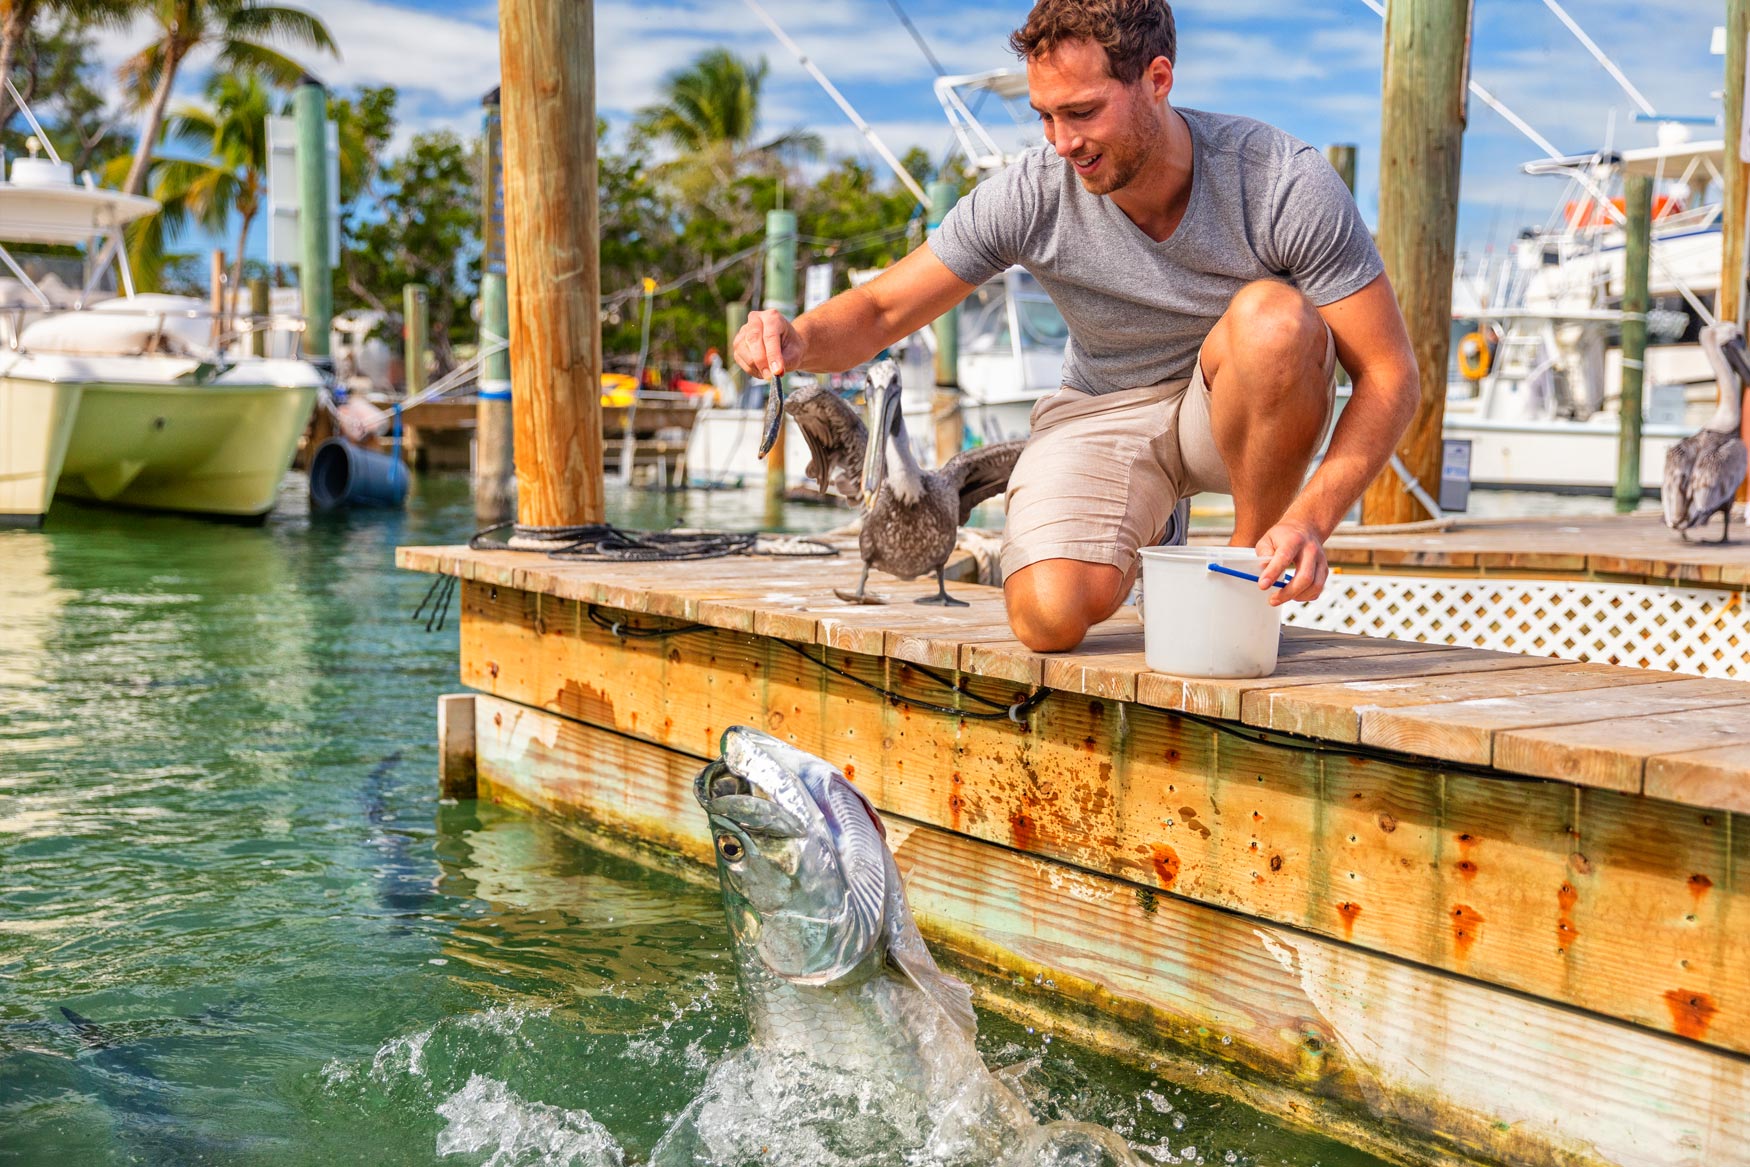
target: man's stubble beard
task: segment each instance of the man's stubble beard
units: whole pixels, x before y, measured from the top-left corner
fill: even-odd
[[[1153,158],[1160,145],[1161,132],[1151,116],[1152,111],[1144,105],[1135,110],[1122,142],[1111,142],[1104,151],[1106,163],[1110,166],[1110,175],[1096,185],[1083,178],[1084,187],[1092,194],[1105,196],[1122,189],[1133,181]]]

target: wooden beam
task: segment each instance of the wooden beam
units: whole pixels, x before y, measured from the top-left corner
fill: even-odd
[[[446,799],[474,799],[477,790],[475,693],[440,695],[438,705],[439,781],[440,797]]]
[[[1742,146],[1746,69],[1750,59],[1750,0],[1727,0],[1725,26],[1724,129],[1722,223],[1722,259],[1716,309],[1716,319],[1745,324],[1746,231],[1750,229],[1750,161],[1745,158]],[[1741,502],[1750,497],[1750,480],[1740,484],[1737,497]],[[1741,419],[1741,435],[1750,441],[1750,414]]]
[[[500,0],[499,13],[508,297],[512,304],[510,344],[517,488],[517,521],[521,527],[548,528],[602,521],[604,514],[600,388],[601,349],[592,0]]]
[[[1391,1160],[1451,1166],[1472,1160],[1598,1167],[1690,1167],[1735,1161],[1750,1140],[1750,1063],[1742,1058],[1373,953],[1363,948],[1209,907],[1182,896],[979,840],[886,810],[887,832],[920,925],[934,945],[993,975],[977,992],[980,1005],[1084,1038],[1152,1067],[1167,1081],[1182,1073],[1301,1127],[1319,1129]],[[482,797],[533,807],[618,839],[637,839],[659,861],[709,862],[709,832],[690,789],[703,755],[668,749],[489,696],[476,704]],[[1508,829],[1529,805],[1478,787],[1471,808]],[[1511,855],[1494,833],[1468,853],[1502,869],[1477,876],[1512,883]],[[1387,787],[1366,783],[1339,788],[1345,802],[1367,803],[1361,817],[1378,817]],[[1627,822],[1615,842],[1644,851],[1657,822]],[[1568,819],[1554,811],[1528,817],[1565,837]],[[888,728],[909,734],[946,723],[899,719]],[[1251,1073],[1203,1074],[1212,1056]],[[1423,836],[1433,827],[1406,819],[1398,834]],[[1587,831],[1603,825],[1583,816],[1573,822]],[[1594,917],[1577,913],[1583,932]]]
[[[1398,456],[1430,495],[1438,494],[1442,449],[1442,427],[1450,337],[1451,287],[1456,239],[1457,205],[1469,66],[1471,0],[1390,0],[1386,13],[1381,135],[1379,248],[1409,332],[1420,374],[1421,401],[1410,427],[1397,446]],[[1363,500],[1363,524],[1392,524],[1426,519],[1428,515],[1389,467],[1370,486]]]
[[[1619,437],[1615,508],[1618,513],[1630,513],[1637,509],[1642,497],[1641,473],[1644,370],[1647,342],[1653,183],[1651,175],[1629,174],[1624,179],[1626,235],[1620,340]]]

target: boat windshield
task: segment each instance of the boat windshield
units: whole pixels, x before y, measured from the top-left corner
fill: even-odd
[[[1022,350],[1061,352],[1068,336],[1067,324],[1053,302],[1030,274],[1017,270],[983,284],[963,305],[960,329],[960,345],[963,353],[1010,353],[1013,342],[1012,321],[1018,322]],[[1012,319],[1008,308],[1012,294],[1016,310]]]
[[[1019,271],[1012,275],[1023,349],[1062,351],[1068,337],[1067,324],[1056,306],[1030,273]]]

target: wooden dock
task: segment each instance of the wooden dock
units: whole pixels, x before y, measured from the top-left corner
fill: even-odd
[[[1746,1161],[1750,1123],[1750,685],[1287,628],[1277,675],[1255,680],[1198,680],[1148,671],[1134,614],[1125,609],[1073,654],[1035,655],[1011,638],[996,589],[957,586],[973,607],[946,612],[909,603],[925,586],[878,579],[892,606],[851,607],[830,594],[855,575],[854,561],[746,558],[683,564],[578,564],[523,553],[404,547],[401,566],[460,577],[462,680],[480,695],[445,700],[451,780],[470,764],[479,792],[703,861],[710,849],[690,780],[729,724],[758,725],[838,764],[887,814],[914,906],[932,939],[993,974],[996,1007],[1043,1011],[1142,1057],[1188,1047],[1236,1066],[1235,1089],[1256,1104],[1416,1161],[1696,1166]]]
[[[1733,543],[1683,542],[1656,514],[1646,512],[1622,516],[1562,516],[1502,519],[1461,519],[1443,531],[1375,533],[1363,529],[1341,532],[1330,540],[1326,551],[1332,565],[1344,570],[1417,571],[1502,577],[1510,575],[1741,588],[1750,585],[1750,530],[1735,521]],[[1718,539],[1717,520],[1704,536]]]

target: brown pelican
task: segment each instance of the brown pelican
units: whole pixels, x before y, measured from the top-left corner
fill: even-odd
[[[1731,511],[1736,491],[1746,474],[1747,454],[1740,432],[1744,384],[1750,381],[1750,361],[1746,361],[1744,344],[1735,325],[1727,321],[1703,329],[1699,339],[1718,380],[1720,402],[1715,415],[1701,430],[1677,443],[1666,455],[1662,493],[1664,521],[1687,541],[1688,529],[1701,527],[1717,512],[1723,517],[1722,544],[1728,541]]]
[[[961,451],[937,470],[922,470],[912,453],[901,410],[898,363],[886,359],[870,367],[865,384],[867,411],[874,424],[872,433],[849,405],[826,389],[805,388],[789,395],[785,408],[802,431],[812,456],[809,471],[824,491],[831,485],[847,497],[862,499],[864,510],[859,542],[864,565],[856,593],[838,592],[841,598],[858,603],[881,603],[865,594],[871,567],[907,580],[934,570],[938,583],[937,595],[918,599],[917,603],[968,606],[946,594],[943,570],[956,544],[956,533],[978,503],[1002,491],[1025,442],[1015,441]]]

